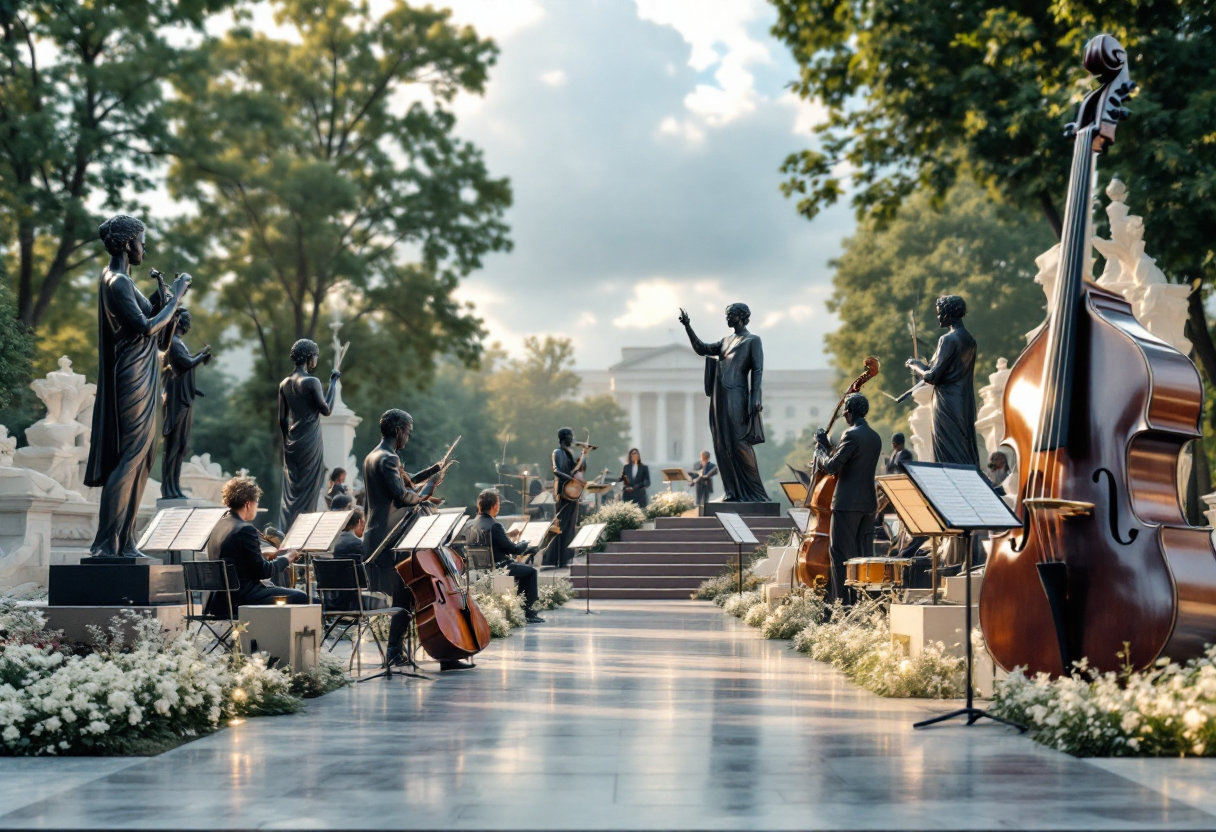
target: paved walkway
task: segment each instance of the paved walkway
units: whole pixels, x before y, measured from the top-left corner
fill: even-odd
[[[304,714],[250,721],[152,759],[0,760],[0,827],[100,828],[755,829],[1200,828],[1216,826],[1216,808],[1209,792],[1216,761],[1111,761],[1096,765],[1050,752],[1002,727],[957,725],[914,733],[910,723],[944,707],[939,703],[881,699],[858,689],[831,669],[791,652],[783,642],[768,642],[710,605],[687,602],[602,602],[592,617],[570,608],[491,646],[472,673],[446,674],[434,681],[378,680],[313,701]]]

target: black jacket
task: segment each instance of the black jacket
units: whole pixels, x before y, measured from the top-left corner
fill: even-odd
[[[207,545],[208,559],[225,561],[234,565],[237,574],[238,586],[232,606],[234,610],[242,604],[248,594],[264,588],[262,581],[273,577],[286,570],[290,564],[287,555],[280,555],[270,562],[262,555],[260,539],[256,527],[230,512],[223,516],[212,532]]]
[[[479,514],[466,531],[466,540],[471,544],[488,540],[494,562],[497,567],[504,567],[515,561],[515,557],[526,553],[529,545],[523,541],[517,543],[510,540],[503,525],[487,514]]]
[[[353,558],[363,560],[363,544],[361,539],[349,530],[343,530],[339,535],[335,543],[333,553],[333,557]]]
[[[882,454],[883,442],[879,435],[861,418],[856,423],[845,431],[830,458],[823,463],[823,470],[830,474],[836,475],[838,479],[832,504],[833,509],[839,511],[872,512],[877,511],[877,501],[875,487],[875,471]]]
[[[632,490],[622,492],[622,498],[645,508],[647,503],[647,490],[651,484],[648,466],[639,463],[636,478],[632,473],[632,465],[627,463],[622,467],[621,478],[626,481],[626,485],[632,486]]]
[[[904,467],[905,463],[915,461],[912,453],[906,447],[893,454],[886,464],[886,473],[890,475],[907,473]]]
[[[422,498],[408,485],[397,453],[380,444],[365,459],[363,465],[363,476],[367,509],[365,532],[362,541],[364,556],[369,557],[379,546],[392,529],[395,509],[418,505]],[[438,466],[432,466],[409,479],[409,484],[429,478],[438,470]],[[393,566],[393,557],[380,557],[376,563],[377,568],[391,570]]]

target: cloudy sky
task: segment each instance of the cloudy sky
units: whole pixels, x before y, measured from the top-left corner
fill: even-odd
[[[805,145],[817,113],[783,89],[797,70],[787,51],[767,33],[776,14],[764,0],[449,0],[456,17],[497,40],[502,51],[486,95],[458,100],[459,133],[484,148],[491,173],[511,178],[516,200],[507,217],[515,245],[512,253],[495,255],[462,286],[462,297],[474,303],[495,339],[514,352],[526,335],[553,333],[574,338],[580,368],[603,368],[618,360],[622,346],[661,345],[683,337],[676,321],[679,306],[687,308],[701,337],[722,337],[724,305],[740,299],[753,309],[752,329],[764,338],[769,367],[824,368],[822,336],[836,325],[823,304],[831,288],[828,261],[839,252],[839,240],[854,228],[850,211],[840,206],[807,223],[780,194],[778,167],[786,154]]]

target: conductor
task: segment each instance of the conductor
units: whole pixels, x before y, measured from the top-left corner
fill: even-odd
[[[823,458],[822,469],[827,473],[838,477],[832,504],[832,518],[829,542],[831,561],[830,600],[845,600],[845,564],[849,559],[873,556],[874,518],[877,507],[875,484],[875,471],[882,453],[883,445],[881,438],[865,421],[869,406],[868,399],[862,394],[854,392],[844,400],[844,417],[849,427],[842,435],[839,443],[833,451],[826,432],[821,428],[816,434],[817,452]]]

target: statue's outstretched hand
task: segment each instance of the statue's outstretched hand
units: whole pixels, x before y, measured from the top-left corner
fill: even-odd
[[[192,278],[188,273],[180,273],[175,279],[172,286],[172,294],[180,301],[184,296],[190,287]]]
[[[330,377],[331,383],[341,378],[342,374],[339,370],[332,370]]]
[[[680,308],[680,312],[679,321],[683,326],[688,327],[690,326],[690,318],[687,312],[682,308]]]

